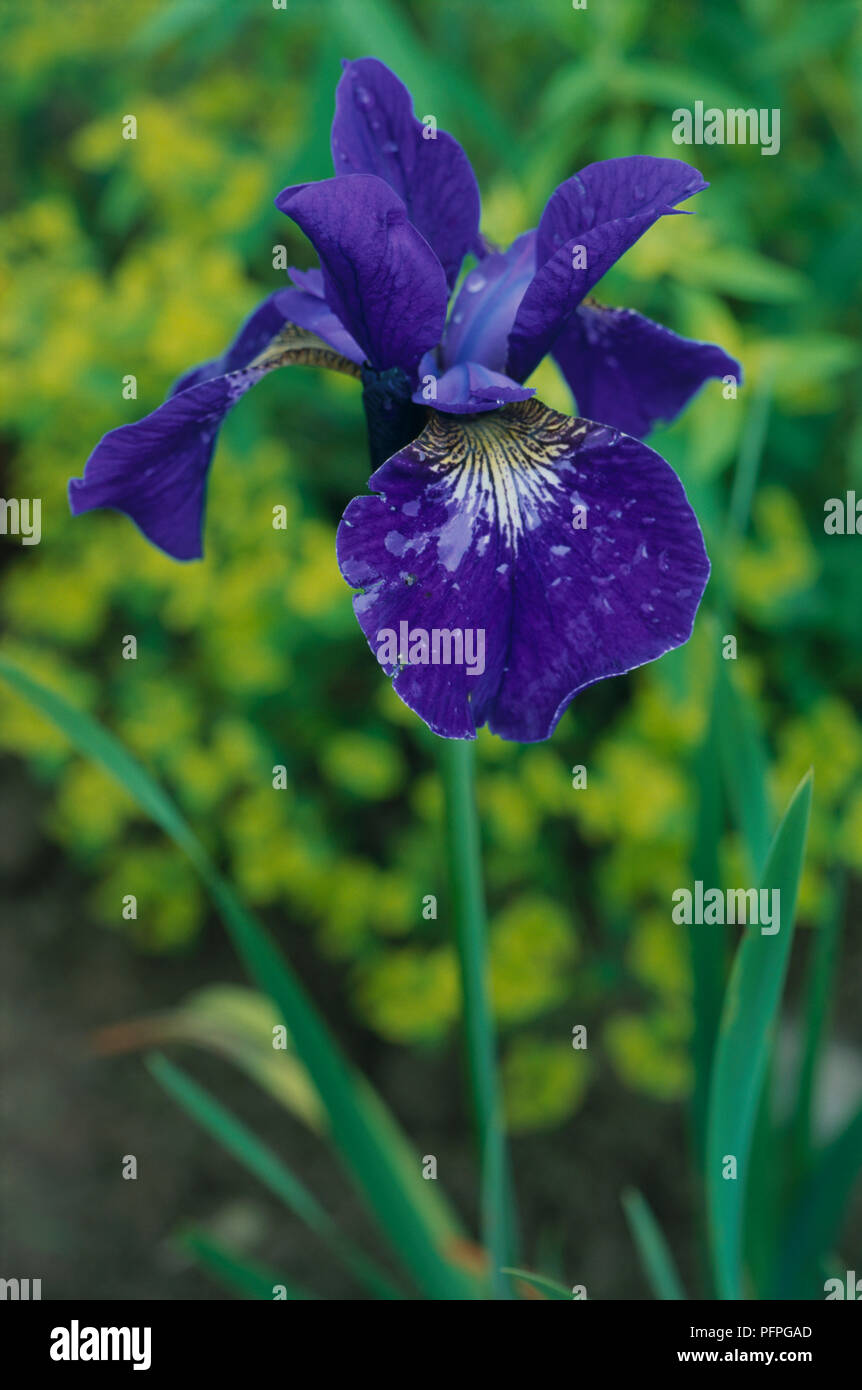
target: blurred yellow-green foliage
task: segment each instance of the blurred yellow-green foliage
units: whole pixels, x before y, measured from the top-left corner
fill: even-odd
[[[609,276],[600,293],[740,356],[747,378],[735,402],[711,382],[680,422],[651,440],[680,472],[704,525],[715,573],[692,643],[660,664],[583,694],[547,745],[521,748],[480,736],[481,805],[492,917],[491,964],[510,1124],[521,1131],[560,1123],[587,1092],[591,1068],[568,1044],[572,1023],[595,1020],[622,1083],[664,1099],[689,1088],[690,983],[684,945],[669,923],[670,892],[689,881],[699,766],[722,635],[739,641],[730,676],[768,733],[775,812],[812,761],[818,782],[802,920],[816,922],[823,882],[839,862],[862,871],[859,538],[823,535],[824,500],[862,484],[858,271],[860,70],[852,55],[860,21],[854,4],[767,0],[697,6],[624,0],[576,13],[562,0],[478,5],[347,0],[100,4],[5,6],[2,21],[2,85],[14,128],[8,153],[12,199],[0,222],[4,494],[43,498],[43,544],[28,551],[3,538],[0,602],[6,652],[101,717],[165,780],[251,902],[267,909],[287,949],[301,935],[338,966],[358,1018],[395,1045],[437,1045],[456,1025],[460,1001],[449,931],[433,743],[385,684],[358,631],[334,558],[334,526],[369,471],[356,383],[301,368],[269,377],[226,423],[211,474],[204,563],[178,566],[149,547],[126,520],[103,512],[72,521],[65,488],[102,432],[154,409],[179,373],[223,349],[248,311],[284,279],[272,266],[274,246],[287,245],[290,263],[313,263],[300,237],[271,204],[285,183],[329,176],[328,129],[340,57],[372,53],[390,63],[471,154],[483,190],[485,234],[501,243],[535,223],[554,184],[592,160],[639,152],[690,157],[712,182],[692,217],[664,218]],[[93,917],[150,952],[191,949],[206,912],[190,869],[141,819],[125,796],[14,698],[1,693],[0,742],[59,784],[45,826],[90,882]],[[781,108],[780,154],[724,145],[682,151],[671,143],[671,111],[694,103]],[[750,522],[735,539],[726,525],[733,484],[759,464]],[[534,381],[548,404],[571,410],[566,388],[548,363]],[[730,833],[721,847],[724,872],[746,874],[744,844]],[[122,897],[137,895],[138,920],[122,919]],[[571,785],[576,764],[588,768],[588,793]],[[137,637],[137,661],[122,659],[124,636]],[[120,137],[127,114],[137,117],[137,140]],[[273,767],[285,766],[288,787],[273,790]],[[275,506],[287,508],[287,529],[272,528]],[[439,897],[439,913],[422,915],[426,895]]]

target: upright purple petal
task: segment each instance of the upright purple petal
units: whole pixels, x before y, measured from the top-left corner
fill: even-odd
[[[405,204],[410,221],[420,231],[440,259],[450,287],[454,286],[465,254],[477,246],[480,209],[479,191],[472,168],[460,144],[448,132],[430,128],[414,117],[410,93],[392,71],[374,57],[344,62],[344,70],[336,91],[336,109],[332,129],[332,155],[335,174],[373,174],[384,180]]]
[[[338,354],[360,367],[366,358],[361,348],[323,298],[304,290],[287,289],[280,292],[279,308],[284,314],[287,321],[313,335],[332,348]]]
[[[672,422],[707,379],[732,375],[741,382],[741,365],[718,346],[683,338],[633,311],[590,303],[581,305],[553,346],[554,355],[575,397],[579,413],[639,438],[647,435],[657,422]]]
[[[69,482],[69,501],[73,515],[98,508],[112,508],[128,515],[151,542],[179,561],[201,557],[204,501],[207,477],[218,431],[228,411],[263,375],[278,367],[292,363],[326,366],[359,377],[359,366],[305,327],[284,319],[286,309],[296,310],[326,329],[332,312],[315,300],[311,307],[298,301],[315,299],[295,289],[272,296],[258,312],[261,317],[256,326],[252,315],[223,361],[246,357],[257,343],[257,326],[271,316],[276,297],[280,321],[277,330],[249,362],[220,375],[207,376],[175,394],[143,420],[114,429],[104,436],[85,465],[84,475]],[[348,338],[340,323],[333,336]]]
[[[434,414],[419,439],[382,465],[369,482],[378,494],[352,500],[336,536],[341,574],[358,592],[353,604],[363,632],[401,697],[438,735],[471,739],[483,723],[504,738],[525,742],[547,739],[570,700],[585,687],[655,659],[688,639],[710,569],[700,530],[679,480],[664,460],[637,440],[583,420],[569,419],[532,400],[468,419]],[[423,659],[422,632],[428,635],[428,659]],[[432,633],[439,637],[435,664]]]
[[[539,225],[537,243],[537,262],[540,267],[565,243],[582,233],[610,223],[649,215],[653,222],[665,214],[675,213],[677,204],[708,187],[700,172],[685,162],[677,159],[646,156],[630,156],[593,163],[560,184],[548,200]]]
[[[504,372],[508,350],[508,339],[520,301],[535,272],[536,264],[535,248],[536,232],[532,230],[519,236],[505,252],[491,252],[468,274],[460,289],[445,329],[441,347],[442,359],[446,367],[465,362],[480,362],[495,371]]]
[[[288,276],[295,287],[319,298],[325,299],[325,291],[322,272],[317,266],[305,270],[294,267],[288,267]]]
[[[409,221],[404,203],[381,178],[361,173],[282,190],[275,204],[297,223],[315,247],[321,263],[326,301],[378,371],[397,366],[412,375],[423,353],[439,341],[445,318],[447,298],[446,280],[439,260],[419,231]]]
[[[676,213],[675,204],[708,186],[698,171],[680,160],[635,156],[592,164],[559,186],[551,196],[540,221],[536,249],[538,270],[522,298],[510,337],[506,371],[515,378],[523,381],[550,349],[579,304],[618,259],[662,216]]]
[[[434,392],[430,395],[424,381],[413,394],[413,401],[421,405],[429,404],[439,411],[455,414],[471,414],[493,410],[505,404],[530,398],[534,393],[533,388],[525,388],[504,375],[475,362],[464,362],[450,368],[434,380]]]

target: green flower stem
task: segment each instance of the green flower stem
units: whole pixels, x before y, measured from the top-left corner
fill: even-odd
[[[492,1263],[491,1280],[495,1298],[511,1298],[510,1283],[501,1270],[512,1263],[510,1208],[510,1179],[506,1149],[488,976],[487,925],[482,872],[480,836],[475,793],[475,745],[471,740],[441,740],[441,759],[445,796],[447,849],[455,934],[461,976],[469,1074],[481,1160],[481,1212],[483,1244]]]

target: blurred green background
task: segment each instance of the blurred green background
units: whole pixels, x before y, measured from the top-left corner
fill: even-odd
[[[362,639],[334,559],[334,526],[369,472],[356,383],[301,367],[269,376],[226,422],[211,475],[203,564],[176,566],[111,513],[70,519],[64,491],[102,432],[153,410],[181,371],[225,348],[245,314],[282,281],[272,250],[286,244],[289,264],[315,263],[297,230],[271,204],[283,185],[332,173],[327,139],[341,57],[373,54],[393,66],[426,112],[464,144],[481,182],[485,235],[502,244],[536,221],[554,185],[592,160],[636,153],[686,157],[711,181],[690,217],[661,220],[599,287],[603,302],[629,305],[688,335],[719,342],[743,361],[746,383],[732,402],[711,382],[679,423],[650,439],[679,472],[703,524],[715,572],[691,643],[659,663],[581,695],[547,744],[523,748],[479,736],[480,796],[491,919],[491,963],[507,1110],[530,1250],[557,1250],[600,1296],[643,1296],[617,1206],[620,1185],[644,1186],[690,1267],[693,1197],[685,1179],[683,1102],[691,1090],[692,991],[686,943],[670,920],[670,893],[688,883],[719,639],[734,633],[739,656],[725,672],[755,714],[754,747],[768,762],[772,821],[812,762],[817,788],[799,921],[816,928],[839,871],[847,876],[846,923],[852,929],[862,867],[861,537],[824,535],[823,502],[861,485],[859,246],[862,75],[857,4],[775,0],[691,4],[620,0],[575,12],[565,0],[453,2],[208,0],[2,5],[2,89],[9,127],[0,249],[1,494],[43,498],[42,545],[0,538],[0,615],[5,653],[103,719],[167,784],[247,900],[264,911],[334,1025],[427,1152],[446,1152],[455,1195],[470,1210],[469,1139],[457,1054],[459,994],[447,914],[441,795],[432,740],[392,693]],[[88,1028],[155,1011],[214,979],[237,979],[191,870],[112,783],[2,689],[4,915],[17,930],[8,980],[23,1031],[11,1095],[26,1173],[16,1189],[57,1289],[204,1297],[198,1276],[157,1256],[155,1240],[185,1210],[271,1241],[264,1201],[190,1133],[127,1059],[94,1063],[74,1052]],[[700,100],[708,106],[780,108],[781,148],[673,145],[671,112]],[[858,933],[846,932],[834,1017],[847,1051],[830,1099],[840,1111],[862,1072]],[[136,1193],[135,1219],[114,1192],[113,1153],[137,1123],[140,1143],[164,1126],[161,1192]],[[722,882],[751,882],[745,842],[728,824],[718,847]],[[546,363],[533,381],[546,404],[571,412],[566,385]],[[81,1256],[84,1209],[104,1212],[93,1258]],[[65,1096],[76,1145],[70,1158],[51,1139]],[[572,1052],[571,1028],[588,1025],[588,1052]],[[121,659],[124,635],[138,637],[138,661]],[[137,895],[138,920],[122,920],[122,897]],[[272,791],[273,765],[287,766],[288,789]],[[573,765],[588,767],[588,790],[572,788]],[[125,114],[137,117],[137,141],[120,138]],[[270,526],[275,505],[287,507],[287,530]],[[425,895],[438,896],[438,918],[422,917]],[[137,400],[122,399],[126,375],[137,377]],[[297,1234],[287,1259],[309,1260]]]

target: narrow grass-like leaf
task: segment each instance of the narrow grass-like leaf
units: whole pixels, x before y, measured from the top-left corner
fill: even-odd
[[[215,1281],[247,1299],[259,1301],[274,1301],[276,1288],[280,1291],[280,1299],[292,1301],[310,1300],[314,1296],[300,1289],[282,1276],[256,1262],[241,1258],[222,1243],[197,1227],[191,1227],[180,1232],[175,1241]]]
[[[168,1093],[206,1132],[283,1202],[289,1210],[306,1224],[344,1264],[356,1278],[380,1299],[399,1299],[403,1297],[379,1268],[339,1232],[338,1228],[316,1199],[271,1148],[263,1142],[243,1123],[196,1081],[161,1054],[155,1053],[146,1058],[146,1064],[152,1075]]]
[[[774,1048],[768,1060],[751,1140],[750,1157],[744,1195],[743,1220],[743,1266],[746,1270],[751,1298],[766,1298],[781,1228],[782,1212],[786,1198],[790,1156],[785,1129],[777,1120],[774,1102],[776,1061]]]
[[[771,936],[762,934],[760,926],[749,924],[739,945],[726,992],[712,1078],[707,1153],[707,1193],[710,1239],[716,1284],[720,1299],[743,1298],[742,1221],[753,1131],[792,944],[796,900],[803,861],[812,793],[812,775],[810,771],[799,785],[776,834],[766,862],[761,887],[779,892],[780,930]],[[736,1178],[722,1176],[725,1155],[736,1160]]]
[[[324,1131],[327,1120],[317,1092],[289,1041],[284,1049],[273,1046],[273,1028],[281,1021],[268,996],[243,985],[211,985],[195,991],[177,1007],[152,1015],[121,1022],[98,1030],[92,1039],[95,1050],[102,1055],[163,1047],[177,1042],[194,1045],[227,1058],[317,1135]]]
[[[634,1189],[629,1189],[622,1195],[622,1203],[641,1262],[644,1273],[656,1297],[666,1301],[681,1301],[685,1299],[684,1290],[668,1245],[655,1217],[641,1193]]]
[[[778,1299],[793,1298],[822,1298],[826,1258],[839,1238],[841,1221],[854,1188],[862,1176],[862,1106],[843,1129],[815,1157],[807,1178],[802,1185],[792,1206],[776,1270],[774,1296]],[[855,1267],[861,1277],[862,1272],[857,1261]]]
[[[827,893],[825,908],[818,930],[814,934],[806,1001],[804,1012],[805,1030],[792,1132],[792,1151],[797,1178],[801,1177],[808,1164],[812,1143],[813,1097],[818,1068],[828,1019],[828,1005],[837,962],[838,948],[845,897],[845,874],[841,872]]]
[[[726,664],[722,659],[718,664],[718,743],[727,797],[735,824],[741,833],[746,847],[751,868],[756,878],[760,876],[770,844],[770,816],[767,786],[767,755],[752,703],[728,673]]]
[[[723,934],[693,925],[687,929],[693,982],[693,1019],[692,1056],[694,1077],[691,1110],[694,1149],[701,1169],[705,1162],[709,1099],[714,1048],[720,1020],[725,981],[727,950]],[[710,885],[719,884],[718,848],[723,826],[723,797],[722,784],[715,748],[718,735],[718,678],[716,674],[711,711],[702,743],[696,754],[693,766],[697,787],[697,809],[691,860],[692,879]]]
[[[751,402],[743,430],[731,494],[729,512],[729,531],[738,537],[743,535],[748,525],[771,414],[775,365],[767,361]]]
[[[186,853],[200,875],[228,931],[236,952],[259,988],[271,995],[327,1110],[331,1138],[397,1252],[419,1286],[434,1300],[473,1299],[481,1296],[480,1282],[451,1264],[444,1250],[460,1236],[459,1227],[438,1195],[421,1179],[418,1162],[376,1094],[348,1065],[294,973],[270,937],[216,871],[199,841],[163,790],[117,740],[90,717],[0,655],[0,677],[59,728],[81,752],[102,766]]]
[[[501,1274],[507,1275],[534,1288],[551,1301],[573,1301],[572,1292],[556,1280],[518,1268],[508,1266],[501,1269]]]
[[[753,703],[730,673],[731,664],[719,659],[717,680],[718,746],[727,803],[731,810],[732,822],[742,837],[753,882],[760,878],[770,843],[770,813],[767,786],[768,757]],[[755,1291],[764,1285],[773,1258],[782,1188],[779,1176],[785,1169],[785,1153],[772,1115],[771,1092],[768,1078],[762,1090],[753,1136],[746,1186],[744,1256]],[[738,517],[738,523],[744,526],[745,516]]]
[[[770,419],[775,364],[768,360],[746,414],[741,435],[730,500],[719,546],[713,552],[714,561],[713,586],[716,597],[719,634],[728,633],[729,615],[732,611],[736,579],[736,565],[740,544],[748,526]]]

